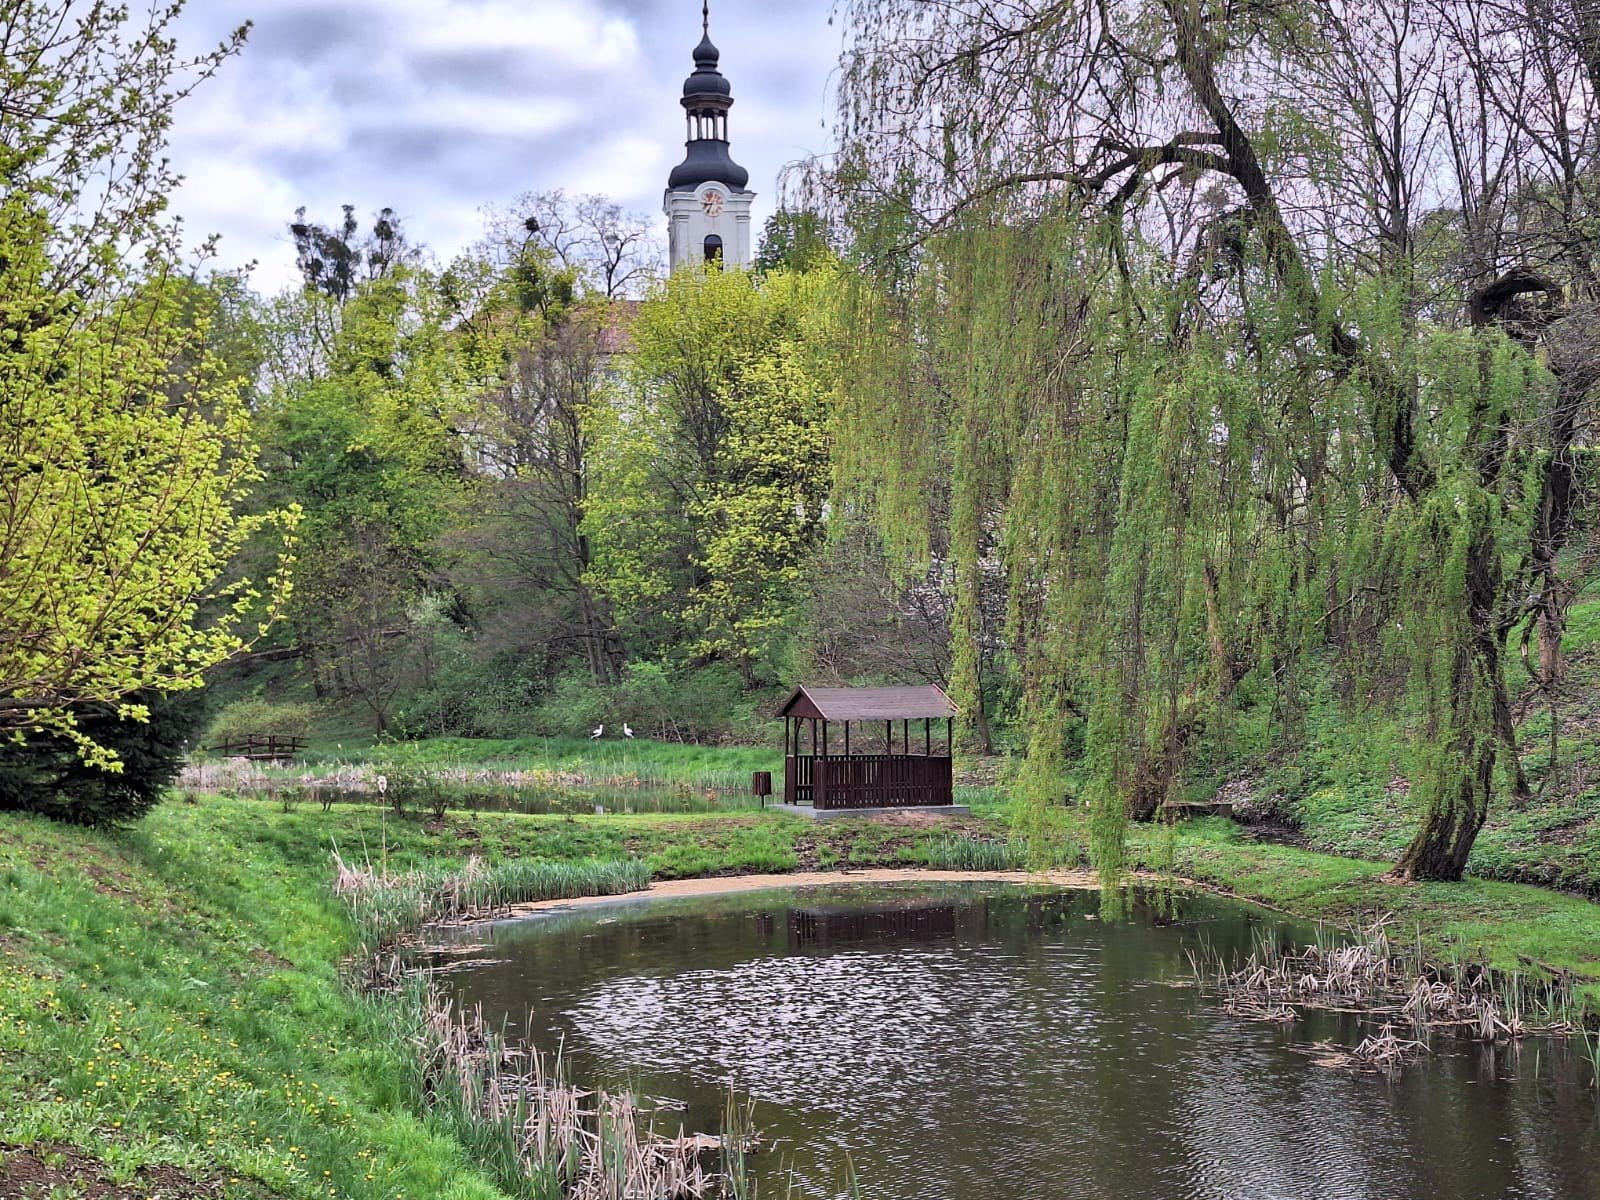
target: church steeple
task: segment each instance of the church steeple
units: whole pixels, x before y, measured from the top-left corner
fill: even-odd
[[[669,259],[673,270],[685,263],[715,260],[730,266],[749,266],[749,208],[755,194],[747,190],[749,173],[730,158],[728,139],[728,113],[733,103],[730,84],[719,70],[720,52],[709,37],[709,0],[702,5],[702,38],[692,53],[695,67],[683,85],[681,103],[686,115],[686,158],[670,172],[663,204],[669,219]]]

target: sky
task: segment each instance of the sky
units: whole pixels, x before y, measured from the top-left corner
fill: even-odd
[[[271,292],[297,281],[287,223],[302,204],[313,221],[335,223],[345,202],[355,205],[364,225],[384,205],[396,209],[410,238],[445,260],[479,236],[484,205],[506,205],[523,192],[562,188],[570,195],[601,193],[659,222],[666,175],[683,156],[684,120],[678,101],[700,34],[700,0],[190,0],[175,30],[185,50],[204,50],[248,19],[255,24],[243,52],[178,108],[167,153],[185,181],[171,201],[194,243],[220,233],[219,267],[234,268],[254,260],[256,287]],[[732,157],[750,171],[758,229],[773,210],[782,166],[826,147],[840,34],[828,21],[830,0],[718,0],[712,4],[711,31],[736,100],[729,120]]]

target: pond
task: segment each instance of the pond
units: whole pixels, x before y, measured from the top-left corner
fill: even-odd
[[[1210,897],[1179,897],[1175,908],[1136,894],[1122,919],[1102,920],[1098,894],[1007,885],[914,885],[755,892],[691,900],[622,901],[493,925],[483,943],[449,955],[445,987],[547,1050],[562,1044],[573,1078],[587,1084],[633,1084],[646,1095],[681,1100],[687,1129],[718,1132],[730,1084],[751,1102],[765,1144],[754,1160],[762,1197],[844,1197],[849,1163],[867,1200],[1059,1200],[1160,1200],[1183,1197],[1399,1200],[1405,1198],[1600,1198],[1600,1113],[1589,1065],[1578,1046],[1532,1040],[1501,1050],[1436,1039],[1433,1057],[1392,1079],[1318,1067],[1304,1047],[1325,1038],[1353,1045],[1367,1030],[1353,1016],[1315,1015],[1289,1028],[1234,1019],[1193,986],[1188,952],[1205,944],[1226,954],[1247,951],[1257,937],[1306,938],[1262,911]]]

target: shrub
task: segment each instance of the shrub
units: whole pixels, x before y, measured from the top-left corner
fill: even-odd
[[[684,674],[679,683],[676,722],[684,737],[694,742],[714,742],[726,738],[732,730],[735,711],[744,699],[743,683],[737,670],[729,664],[713,663]]]
[[[618,730],[625,720],[641,735],[705,744],[731,741],[771,742],[780,727],[769,718],[776,701],[770,693],[746,693],[738,670],[729,664],[713,663],[696,668],[674,668],[657,662],[632,663],[622,683],[614,688],[597,685],[585,669],[572,670],[560,675],[530,715],[528,732],[552,737],[585,735],[601,721]]]
[[[309,735],[318,711],[314,704],[301,702],[274,703],[260,698],[247,698],[228,704],[217,713],[207,728],[204,739],[205,746],[220,746],[229,742],[241,742],[250,734],[303,738]]]
[[[445,609],[437,595],[417,607],[411,639],[420,650],[416,685],[403,690],[404,702],[393,714],[393,728],[399,735],[412,738],[450,736],[489,737],[526,732],[539,677],[538,667],[521,654],[484,655]]]
[[[600,722],[612,722],[613,696],[605,689],[595,684],[591,675],[584,669],[567,671],[556,678],[550,690],[533,711],[530,718],[531,732],[546,736],[574,736],[587,733]]]
[[[137,693],[130,699],[149,708],[148,722],[123,720],[104,710],[87,710],[77,713],[78,728],[98,744],[116,752],[122,769],[113,773],[83,763],[73,742],[58,735],[32,735],[23,744],[8,746],[0,763],[0,809],[35,812],[68,823],[107,827],[137,820],[154,807],[182,767],[185,753],[204,716],[203,702],[197,691],[168,696],[149,693]]]

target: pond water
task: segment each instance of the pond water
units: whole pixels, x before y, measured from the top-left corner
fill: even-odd
[[[1308,935],[1252,908],[1206,897],[1178,898],[1176,909],[1135,896],[1125,918],[1102,920],[1097,893],[981,885],[780,890],[691,900],[617,902],[493,926],[484,945],[449,955],[445,986],[545,1049],[563,1045],[573,1078],[592,1085],[631,1082],[646,1095],[682,1100],[688,1129],[718,1132],[729,1084],[750,1101],[766,1144],[754,1160],[762,1197],[841,1198],[848,1161],[868,1200],[1060,1200],[1162,1200],[1182,1197],[1398,1200],[1405,1198],[1600,1198],[1600,1114],[1590,1066],[1576,1045],[1531,1041],[1507,1051],[1436,1040],[1435,1055],[1392,1080],[1317,1067],[1303,1048],[1319,1038],[1354,1044],[1366,1030],[1353,1017],[1314,1016],[1289,1029],[1231,1018],[1192,986],[1187,951],[1205,944],[1224,953],[1245,952],[1259,935],[1299,941]]]

